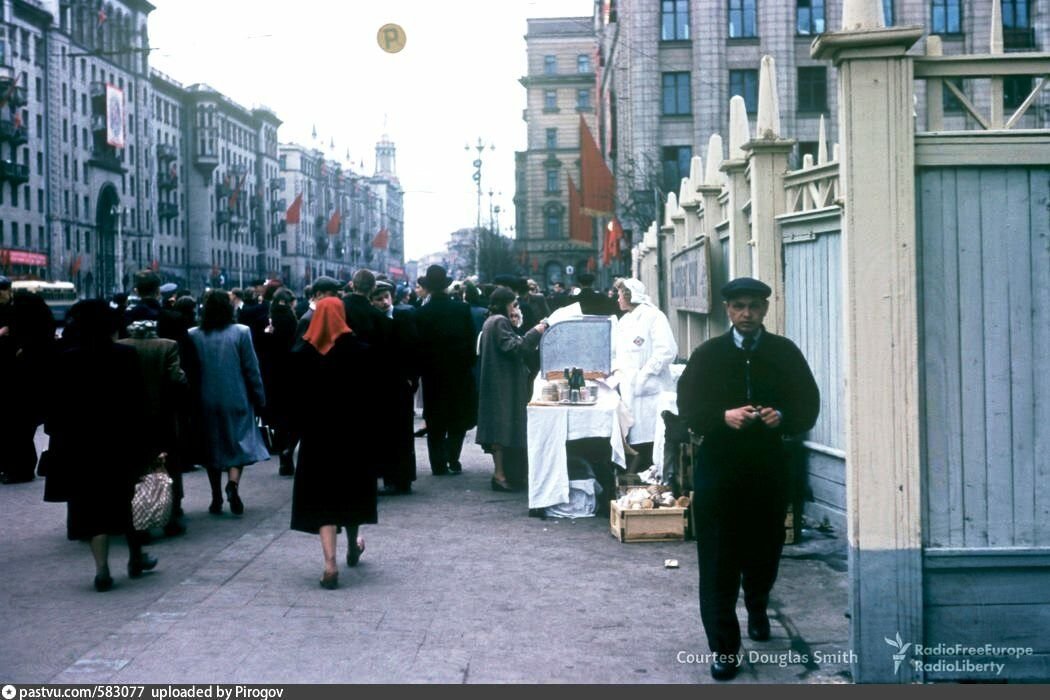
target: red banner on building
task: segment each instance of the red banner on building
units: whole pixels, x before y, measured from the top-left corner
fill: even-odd
[[[614,179],[581,113],[579,122],[581,162],[582,211],[591,216],[612,216],[614,212]]]
[[[23,265],[37,267],[46,267],[48,264],[48,255],[20,250],[0,249],[0,264],[7,265]]]
[[[300,193],[286,211],[286,215],[285,219],[287,224],[296,224],[300,223],[302,200],[303,195]]]
[[[592,242],[592,218],[581,210],[581,199],[580,194],[571,176],[568,176],[569,214],[569,238],[589,246]]]

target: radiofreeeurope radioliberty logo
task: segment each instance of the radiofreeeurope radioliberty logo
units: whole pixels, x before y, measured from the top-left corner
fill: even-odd
[[[1034,654],[1033,647],[1019,647],[999,646],[989,643],[981,645],[954,643],[938,643],[934,645],[925,645],[918,643],[904,642],[898,630],[894,638],[884,637],[884,641],[893,649],[894,673],[898,674],[902,664],[906,662],[918,673],[947,674],[954,677],[978,677],[990,675],[999,676],[1006,667],[1006,662]]]
[[[907,659],[907,652],[912,642],[904,643],[898,630],[895,640],[888,637],[884,638],[885,642],[897,650],[892,656],[894,663],[894,674],[898,673],[901,665]]]

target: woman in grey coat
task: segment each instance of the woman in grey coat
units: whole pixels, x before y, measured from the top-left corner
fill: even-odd
[[[515,293],[504,287],[497,287],[489,297],[489,315],[482,328],[479,351],[480,356],[478,417],[476,441],[493,456],[494,470],[491,486],[495,491],[511,491],[515,488],[508,482],[504,463],[511,453],[522,453],[527,448],[526,429],[526,408],[530,392],[528,384],[529,371],[524,361],[526,354],[536,350],[541,336],[547,326],[543,321],[522,336],[518,335],[510,320],[518,304]]]
[[[222,514],[221,471],[229,472],[225,490],[232,514],[241,515],[244,509],[238,490],[242,467],[268,458],[269,454],[262,440],[255,417],[265,407],[265,396],[257,359],[248,326],[233,323],[233,307],[226,291],[216,289],[207,293],[204,299],[200,326],[190,329],[189,336],[199,358],[198,400],[201,442],[198,461],[207,469],[212,492],[212,502],[208,510],[213,514]]]

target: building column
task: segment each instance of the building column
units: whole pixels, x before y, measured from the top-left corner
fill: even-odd
[[[922,27],[882,28],[879,0],[845,0],[842,31],[823,34],[814,41],[811,52],[815,58],[831,60],[839,70],[840,183],[843,200],[842,241],[846,382],[847,508],[851,595],[851,646],[854,653],[853,676],[856,682],[910,683],[923,679],[906,661],[895,665],[898,644],[919,644],[923,642],[918,336],[912,59],[905,53],[922,34]]]

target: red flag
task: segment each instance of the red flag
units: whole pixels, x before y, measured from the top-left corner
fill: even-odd
[[[15,112],[13,119],[14,128],[21,128],[23,124],[21,114],[20,112]]]
[[[158,260],[154,259],[151,263],[151,269],[155,272],[159,270],[160,265]]]
[[[239,196],[245,182],[247,176],[245,173],[241,178],[237,186],[229,198],[229,209],[236,209]]]
[[[612,216],[614,212],[614,179],[581,113],[579,125],[581,160],[582,211],[591,216]]]
[[[539,271],[539,260],[534,258],[531,262],[532,269],[534,273]]]
[[[596,261],[593,255],[588,258],[588,259],[586,268],[588,272],[594,272],[596,268]]]
[[[389,242],[389,232],[385,227],[378,232],[373,240],[372,245],[373,249],[387,249]]]
[[[71,277],[76,275],[79,271],[81,267],[82,261],[82,255],[78,254],[75,259],[73,259],[71,263],[70,268]]]
[[[300,193],[293,202],[291,206],[287,210],[285,219],[288,224],[296,224],[300,223],[301,208],[302,202],[302,194]]]
[[[100,8],[97,15],[98,19],[98,27],[101,27],[107,20],[107,16],[104,10]]]
[[[328,235],[335,235],[339,232],[341,220],[341,212],[337,208],[334,212],[327,225],[327,231]]]
[[[569,236],[570,240],[578,241],[587,245],[592,243],[592,234],[591,217],[581,211],[581,197],[571,176],[568,176],[569,209]]]
[[[17,74],[9,87],[3,96],[0,100],[0,108],[2,108],[8,101],[13,94],[17,86],[18,82],[21,78],[21,74]]]

